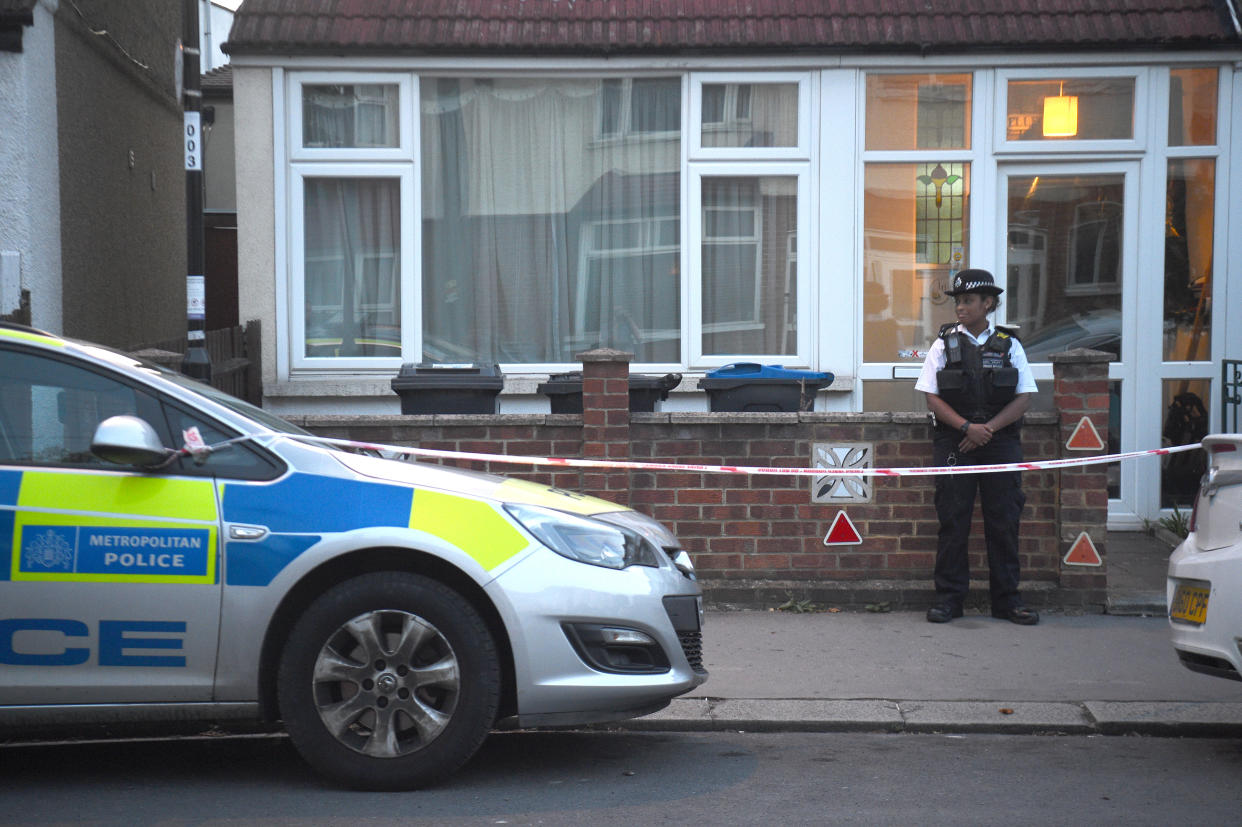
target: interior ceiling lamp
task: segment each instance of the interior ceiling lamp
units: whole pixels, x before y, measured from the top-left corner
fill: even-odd
[[[1044,137],[1071,137],[1076,135],[1078,130],[1078,96],[1064,96],[1064,81],[1060,85],[1060,94],[1056,96],[1048,96],[1044,98],[1044,102],[1042,129]]]

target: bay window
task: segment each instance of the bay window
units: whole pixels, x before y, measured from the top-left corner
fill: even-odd
[[[554,370],[587,348],[610,347],[633,353],[636,364],[707,367],[739,356],[772,357],[789,364],[810,364],[807,237],[810,176],[810,77],[802,73],[659,75],[624,77],[455,77],[411,74],[304,72],[289,75],[290,285],[291,368],[298,370],[386,371],[404,361],[499,362],[513,370]]]

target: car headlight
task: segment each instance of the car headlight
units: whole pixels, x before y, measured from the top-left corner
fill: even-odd
[[[660,522],[640,512],[629,510],[595,514],[595,519],[633,530],[641,534],[656,547],[665,550],[676,567],[687,577],[692,580],[697,579],[693,563],[688,553],[681,547],[681,543],[673,533]]]
[[[607,524],[595,519],[582,517],[538,506],[508,504],[504,507],[521,525],[549,548],[567,558],[589,564],[620,570],[632,565],[659,566],[656,548],[640,533],[626,527]]]

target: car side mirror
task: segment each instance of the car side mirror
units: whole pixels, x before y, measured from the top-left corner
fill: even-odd
[[[115,464],[151,468],[164,465],[179,453],[163,445],[153,427],[143,419],[130,415],[118,415],[106,419],[98,425],[92,438],[91,449],[92,453],[104,460]]]

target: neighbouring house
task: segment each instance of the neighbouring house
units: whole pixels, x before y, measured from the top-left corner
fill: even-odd
[[[239,324],[237,291],[237,219],[234,124],[231,66],[222,65],[204,74],[201,80],[203,115],[204,252],[206,317],[209,329],[231,328]]]
[[[576,353],[601,347],[630,352],[635,373],[682,372],[684,379],[662,411],[708,411],[698,380],[712,368],[743,361],[834,372],[837,379],[817,396],[816,411],[843,414],[924,410],[912,384],[936,331],[953,313],[944,291],[956,269],[989,268],[1006,289],[998,320],[1019,329],[1044,389],[1053,381],[1051,354],[1084,346],[1108,352],[1110,449],[1137,450],[1195,438],[1170,426],[1171,411],[1219,422],[1222,358],[1242,358],[1242,38],[1236,0],[931,0],[921,3],[788,0],[645,2],[587,0],[427,0],[404,3],[248,0],[238,9],[228,40],[235,110],[240,318],[263,321],[265,405],[282,414],[397,414],[400,405],[389,384],[403,362],[499,363],[507,378],[500,413],[548,411],[535,387],[552,373],[578,368]],[[1109,524],[1132,527],[1190,499],[1184,477],[1135,463],[1109,466]]]
[[[158,0],[135,2],[58,2],[54,0],[0,0],[0,314],[63,334],[120,346],[184,335],[186,324],[186,206],[182,135],[182,105],[177,84],[181,58],[177,48],[182,32],[182,5]]]

